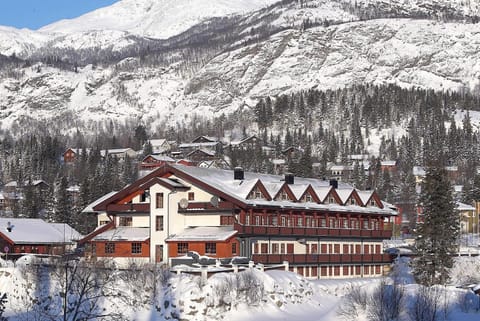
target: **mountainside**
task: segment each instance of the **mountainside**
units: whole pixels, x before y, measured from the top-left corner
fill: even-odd
[[[357,83],[392,83],[407,87],[477,91],[480,77],[479,50],[478,1],[426,1],[400,0],[390,1],[370,0],[304,1],[246,0],[233,2],[224,0],[210,1],[172,1],[125,0],[69,21],[62,21],[43,28],[37,32],[0,27],[0,54],[12,57],[0,66],[0,116],[2,128],[23,127],[35,120],[54,121],[57,128],[92,128],[114,120],[122,121],[133,119],[155,126],[165,123],[179,123],[196,115],[210,117],[254,106],[260,97],[279,95],[305,89],[339,88]]]

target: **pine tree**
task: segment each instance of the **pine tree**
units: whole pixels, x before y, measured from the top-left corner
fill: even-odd
[[[420,196],[420,203],[423,209],[423,218],[418,225],[417,232],[416,246],[418,256],[414,261],[414,274],[418,282],[425,285],[441,284],[445,284],[448,278],[448,269],[452,267],[453,263],[453,258],[457,249],[457,241],[459,233],[459,217],[455,210],[455,204],[453,198],[452,188],[448,180],[446,170],[440,166],[428,167]]]
[[[67,190],[68,185],[67,178],[63,176],[59,178],[58,177],[55,186],[54,195],[54,213],[53,218],[55,222],[61,223],[65,223],[69,224],[71,212],[71,208],[70,199]]]

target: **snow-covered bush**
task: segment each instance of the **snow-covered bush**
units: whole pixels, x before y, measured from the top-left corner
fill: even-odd
[[[452,284],[459,285],[467,285],[471,284],[480,283],[480,257],[456,257],[454,265],[450,271],[450,280]]]

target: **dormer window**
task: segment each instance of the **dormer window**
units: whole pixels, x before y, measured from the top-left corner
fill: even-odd
[[[282,189],[279,193],[275,199],[275,200],[279,201],[279,200],[283,201],[287,201],[291,199],[290,198],[288,194],[285,189]]]
[[[376,206],[376,203],[374,199],[372,198],[370,201],[370,206]]]
[[[329,196],[328,199],[328,203],[331,204],[335,204],[336,202],[334,197],[333,196]]]
[[[350,200],[350,204],[352,205],[356,205],[356,202],[354,197],[351,197]]]
[[[257,187],[255,187],[250,193],[248,197],[248,199],[262,199],[264,198],[262,193],[260,189]]]
[[[313,200],[312,196],[308,193],[306,194],[305,194],[302,200],[304,202],[313,202]]]

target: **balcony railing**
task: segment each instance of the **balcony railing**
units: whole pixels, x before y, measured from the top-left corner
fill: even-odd
[[[134,212],[141,213],[149,213],[150,211],[150,204],[148,203],[130,203],[126,204],[109,204],[107,207],[107,212],[131,212],[136,213]]]
[[[372,238],[380,238],[384,239],[392,237],[392,230],[373,230],[351,229],[326,228],[316,227],[297,227],[275,226],[268,226],[262,225],[258,226],[252,225],[243,225],[235,222],[234,227],[240,235],[257,235],[276,236],[280,235],[285,236],[301,236],[303,237],[308,236],[317,237],[315,236],[336,237],[342,238],[349,237]]]
[[[389,254],[252,254],[252,260],[257,263],[270,264],[280,264],[284,261],[288,261],[291,264],[359,264],[386,263],[390,263],[393,261],[393,257]]]
[[[232,211],[232,207],[231,203],[227,202],[220,202],[216,205],[211,204],[213,203],[207,202],[189,202],[186,208],[181,208],[179,203],[178,208],[178,213],[183,213],[181,214],[190,213],[196,213],[217,212],[215,213],[222,212],[230,212]]]

